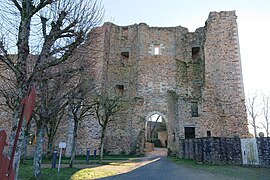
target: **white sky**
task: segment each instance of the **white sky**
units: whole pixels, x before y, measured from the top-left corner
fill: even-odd
[[[129,25],[143,22],[151,26],[170,27],[180,25],[187,28],[193,32],[197,28],[202,27],[207,19],[210,11],[221,11],[236,10],[240,45],[240,49],[244,82],[244,86],[246,95],[257,90],[270,94],[270,57],[267,53],[270,49],[270,0],[134,0],[130,1],[124,0],[103,0],[105,11],[105,21],[109,21],[119,25]]]

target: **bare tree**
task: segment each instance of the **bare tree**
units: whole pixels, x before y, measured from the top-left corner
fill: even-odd
[[[266,132],[266,136],[269,137],[269,128],[270,124],[269,115],[269,107],[270,109],[269,105],[270,101],[269,103],[270,97],[263,94],[262,93],[263,103],[263,110],[264,122],[261,122],[261,124],[265,130]]]
[[[69,103],[68,109],[69,113],[68,114],[70,118],[71,119],[72,119],[74,123],[73,128],[73,133],[71,151],[71,157],[69,165],[69,167],[73,167],[73,163],[75,159],[75,152],[77,133],[79,120],[80,121],[91,115],[90,110],[91,109],[92,109],[94,105],[93,101],[90,99],[93,88],[91,81],[93,81],[88,79],[82,78],[79,82],[74,90],[74,91],[69,94],[69,98],[68,105]]]
[[[11,89],[13,93],[9,93],[7,100],[9,100],[11,96],[13,100],[12,105],[14,111],[13,116],[12,134],[10,140],[10,144],[13,144],[14,137],[18,122],[21,109],[20,102],[27,93],[27,88],[35,82],[40,90],[48,85],[43,81],[46,76],[46,69],[62,64],[69,58],[77,47],[84,42],[90,29],[99,24],[103,14],[103,9],[97,0],[88,1],[78,0],[11,0],[3,0],[1,3],[0,17],[5,17],[5,19],[2,18],[0,24],[5,24],[1,27],[6,27],[3,37],[9,37],[9,39],[2,38],[0,41],[0,60],[12,73],[14,77],[14,85]],[[22,133],[19,139],[13,165],[17,177],[18,174],[19,162],[21,151],[21,145],[24,134]],[[15,47],[9,43],[16,39],[16,47],[18,56],[14,59],[9,55]],[[28,58],[31,53],[36,55],[35,59]],[[34,64],[32,67],[28,64]]]
[[[256,137],[258,136],[257,131],[258,126],[257,123],[257,118],[259,115],[259,113],[257,109],[258,108],[257,99],[257,94],[253,94],[253,95],[248,97],[247,106],[247,108],[248,114],[251,119],[249,120],[249,124],[251,125],[254,130],[254,136]]]
[[[124,106],[124,101],[123,101],[118,97],[109,96],[108,94],[101,94],[103,95],[98,95],[95,101],[94,100],[95,104],[94,107],[95,117],[97,118],[98,122],[101,127],[101,131],[100,148],[100,161],[101,163],[103,159],[104,141],[105,137],[107,128],[110,123],[117,120],[117,117],[115,116],[119,115],[122,110]]]
[[[35,118],[37,132],[36,133],[36,142],[34,154],[33,167],[33,171],[35,179],[41,178],[41,163],[43,148],[42,149],[44,140],[45,132],[47,130],[48,139],[49,139],[48,145],[51,149],[51,145],[59,124],[63,116],[66,107],[68,103],[66,96],[68,90],[67,84],[71,78],[69,74],[62,73],[61,77],[54,77],[54,79],[46,79],[46,83],[42,83],[42,87],[39,91],[39,96],[38,100],[36,107]],[[50,133],[49,135],[48,130]]]

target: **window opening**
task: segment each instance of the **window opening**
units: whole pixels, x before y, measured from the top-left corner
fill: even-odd
[[[199,55],[200,47],[193,47],[192,50],[192,59],[195,59],[199,57]]]
[[[124,37],[128,37],[128,27],[123,27],[122,30],[122,36]]]
[[[191,105],[191,113],[192,117],[198,117],[199,116],[198,113],[198,103],[196,102],[192,102]]]
[[[124,60],[128,60],[129,58],[129,52],[121,52],[121,59]]]
[[[123,96],[124,94],[124,85],[117,85],[115,86],[116,88],[116,94],[119,96]]]
[[[185,127],[185,139],[191,139],[195,138],[195,127]]]
[[[155,44],[154,47],[154,55],[160,55],[160,45],[159,44]]]
[[[211,131],[207,131],[207,137],[211,137]]]

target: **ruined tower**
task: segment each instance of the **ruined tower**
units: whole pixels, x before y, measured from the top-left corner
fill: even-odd
[[[151,27],[143,23],[126,26],[118,26],[111,23],[106,23],[95,31],[100,33],[97,45],[101,51],[97,59],[99,76],[98,83],[101,89],[104,88],[113,95],[121,96],[130,102],[127,112],[117,123],[111,125],[108,130],[109,135],[106,139],[107,151],[111,153],[125,153],[138,152],[144,143],[145,125],[147,118],[154,114],[159,114],[164,118],[167,126],[168,146],[172,151],[177,151],[179,139],[197,137],[216,136],[229,137],[246,135],[248,131],[245,104],[238,35],[235,11],[210,12],[204,27],[199,28],[194,32],[189,32],[187,28],[179,26],[175,27]]]

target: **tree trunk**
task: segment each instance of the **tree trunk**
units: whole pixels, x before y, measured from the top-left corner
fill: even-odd
[[[53,152],[53,138],[50,136],[48,136],[48,141],[47,148],[46,159],[50,160],[52,156]]]
[[[74,119],[70,117],[72,117],[72,113],[70,116],[69,114],[68,121],[67,140],[67,144],[65,153],[66,157],[71,157],[72,153],[72,149],[74,137]]]
[[[18,66],[21,74],[16,74],[17,84],[17,91],[19,96],[15,99],[15,103],[16,103],[14,112],[12,130],[9,142],[12,146],[9,150],[9,156],[10,158],[14,142],[16,132],[18,125],[20,115],[21,111],[21,101],[25,96],[27,92],[27,81],[26,64],[26,60],[28,56],[29,52],[29,42],[30,30],[31,18],[27,17],[30,13],[31,12],[31,8],[24,8],[23,11],[23,17],[21,17],[21,21],[19,27],[18,38],[17,43],[18,51],[17,68]],[[25,123],[23,123],[18,140],[17,145],[13,162],[13,166],[15,174],[15,180],[17,180],[21,153],[22,147],[22,142],[24,139],[24,135]],[[28,3],[26,0],[26,6],[28,7],[30,0]]]
[[[24,139],[22,143],[22,149],[21,162],[22,164],[26,163],[24,161],[27,155],[27,147],[29,135],[25,135]]]
[[[13,167],[15,175],[15,180],[17,180],[18,176],[18,172],[19,168],[21,154],[23,141],[24,141],[24,133],[25,123],[23,123],[20,132],[19,137],[17,143],[17,149],[16,147],[13,163]],[[16,108],[14,111],[13,121],[12,125],[12,129],[11,134],[9,138],[9,144],[11,144],[10,148],[9,149],[9,157],[11,157],[11,155],[14,144],[15,135],[18,127],[19,117],[20,110],[17,110],[21,108]]]
[[[253,118],[254,132],[255,139],[257,136],[257,129],[256,122],[255,118]]]
[[[71,153],[71,157],[69,165],[70,169],[71,168],[73,167],[73,163],[75,159],[75,155],[76,153],[75,148],[76,144],[77,132],[78,124],[78,120],[74,120],[74,126],[73,139]]]
[[[102,162],[103,160],[103,156],[104,144],[104,140],[106,127],[105,128],[103,125],[102,130],[101,134],[102,132],[101,136],[100,149],[100,154],[99,152],[100,157],[99,162]]]
[[[266,137],[269,137],[269,124],[268,123],[270,122],[267,122],[266,129]]]
[[[22,150],[21,161],[19,161],[23,164],[25,163],[24,161],[27,156],[27,148],[29,136],[29,131],[31,127],[31,125],[29,122],[26,127],[24,140],[22,146]]]
[[[44,127],[42,124],[42,127],[38,128],[37,131],[37,137],[35,149],[34,153],[33,166],[33,172],[35,179],[41,179],[41,166],[42,156],[43,148],[42,150],[43,144],[44,131]]]

